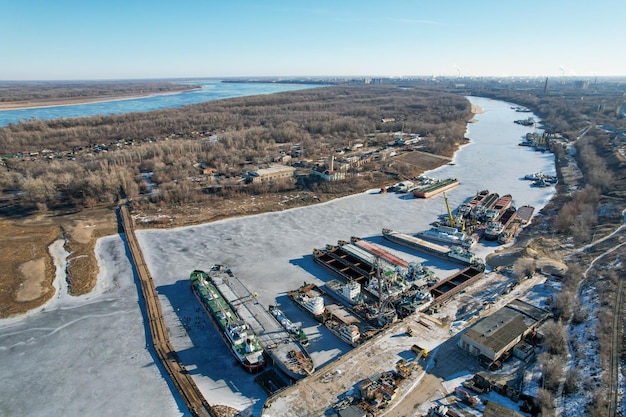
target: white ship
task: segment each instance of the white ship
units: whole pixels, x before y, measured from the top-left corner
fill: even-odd
[[[465,248],[470,248],[477,242],[473,237],[469,236],[464,232],[458,230],[457,228],[443,225],[439,225],[428,230],[417,233],[417,236],[429,240],[454,245],[459,245]]]

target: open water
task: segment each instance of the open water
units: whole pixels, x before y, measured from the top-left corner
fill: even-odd
[[[177,108],[187,105],[228,98],[276,93],[317,87],[320,85],[298,84],[263,83],[230,83],[219,81],[198,81],[189,84],[199,85],[199,89],[175,93],[128,99],[85,104],[56,106],[10,110],[0,110],[0,126],[5,126],[11,123],[16,123],[22,120],[37,119],[46,120],[112,114],[121,114],[135,112],[144,112],[169,108]]]

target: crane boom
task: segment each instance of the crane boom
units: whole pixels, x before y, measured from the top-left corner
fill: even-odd
[[[456,227],[456,224],[451,212],[448,202],[448,200],[445,192],[443,192],[443,195],[446,206],[447,211],[449,218],[449,223],[451,227]]]

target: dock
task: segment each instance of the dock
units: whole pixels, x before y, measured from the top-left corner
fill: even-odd
[[[308,354],[301,344],[293,340],[287,330],[257,301],[256,296],[249,291],[245,286],[230,270],[225,268],[217,270],[211,269],[211,279],[218,289],[236,312],[256,334],[258,341],[274,362],[289,377],[295,379],[303,378],[315,370],[311,359],[302,358],[302,354],[308,358]],[[305,360],[304,366],[295,362],[298,359]]]

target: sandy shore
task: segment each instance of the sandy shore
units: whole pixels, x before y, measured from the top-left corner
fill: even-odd
[[[480,106],[476,104],[472,103],[471,104],[471,112],[474,114],[484,114],[485,112],[485,110]]]
[[[136,99],[159,96],[178,94],[185,91],[193,91],[191,90],[180,90],[161,93],[141,94],[137,94],[125,96],[99,97],[89,97],[67,98],[56,100],[28,101],[21,101],[0,103],[0,111],[7,110],[19,110],[52,107],[56,107],[87,104],[119,101]]]

